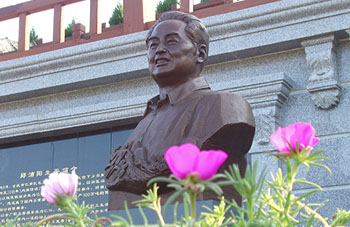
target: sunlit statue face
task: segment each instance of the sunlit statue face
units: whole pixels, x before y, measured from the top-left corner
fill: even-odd
[[[148,40],[148,52],[149,70],[152,77],[160,87],[173,86],[182,84],[195,77],[199,76],[200,70],[198,59],[199,52],[194,44],[186,34],[185,29],[186,25],[184,22],[177,20],[167,20],[158,24],[153,31]]]

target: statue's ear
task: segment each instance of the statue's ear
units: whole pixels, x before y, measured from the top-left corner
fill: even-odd
[[[207,51],[208,49],[206,45],[204,44],[200,44],[199,46],[198,44],[197,50],[198,52],[197,63],[202,63],[207,59],[208,55],[208,51]]]

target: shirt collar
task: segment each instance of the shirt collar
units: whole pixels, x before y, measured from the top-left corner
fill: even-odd
[[[174,105],[180,101],[185,98],[193,92],[197,90],[204,89],[208,89],[210,88],[205,78],[203,77],[197,77],[177,87],[170,90],[164,90],[160,89],[160,93],[162,97],[167,97],[171,105]],[[150,99],[147,103],[147,109],[146,107],[145,115],[148,113],[150,108],[156,106],[157,104],[160,100],[160,95],[158,95]]]

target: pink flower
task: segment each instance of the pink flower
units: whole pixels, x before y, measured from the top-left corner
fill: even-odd
[[[290,148],[287,142],[287,140],[291,146],[295,152],[296,146],[296,141],[299,145],[299,152],[304,148],[311,149],[319,142],[319,138],[315,137],[315,130],[310,123],[299,122],[292,125],[290,125],[284,128],[278,127],[276,131],[270,136],[270,140],[275,146],[279,152],[291,152]]]
[[[201,180],[205,180],[209,179],[217,172],[219,168],[224,162],[228,156],[224,151],[218,150],[200,151],[198,147],[189,143],[187,143],[180,146],[173,146],[168,149],[165,154],[165,159],[170,170],[175,176],[181,179],[185,179],[189,174],[194,173],[198,175]]]
[[[74,171],[70,174],[61,172],[61,173],[54,172],[49,175],[49,178],[44,180],[43,183],[44,184],[41,189],[41,194],[47,201],[48,202],[54,204],[59,203],[60,197],[73,197],[76,195],[78,184],[78,177]]]

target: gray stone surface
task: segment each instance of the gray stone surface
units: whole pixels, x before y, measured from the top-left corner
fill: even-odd
[[[337,187],[325,188],[324,191],[313,194],[308,201],[311,203],[317,203],[319,204],[325,201],[329,201],[322,207],[318,211],[322,216],[327,217],[331,219],[333,215],[337,212],[337,208],[341,208],[346,210],[350,210],[349,197],[350,191],[350,187],[348,186],[339,186]],[[295,193],[297,193],[306,192],[302,190]],[[323,225],[318,225],[321,226]]]
[[[336,134],[347,133],[350,131],[350,117],[349,113],[350,107],[350,86],[346,83],[341,84],[342,88],[342,95],[340,104],[336,108],[329,110],[322,110],[317,108],[314,104],[310,97],[309,93],[305,90],[296,91],[291,93],[289,98],[285,104],[281,109],[282,114],[280,116],[283,127],[296,122],[311,122],[316,130],[316,135],[320,136]]]
[[[0,138],[43,132],[67,128],[82,126],[99,123],[142,116],[145,106],[146,101],[156,94],[157,89],[150,78],[145,78],[122,83],[118,83],[76,91],[61,93],[54,95],[32,98],[9,103],[3,103],[2,106],[7,110],[0,113],[2,119],[7,119],[0,123]]]
[[[281,71],[293,81],[293,88],[298,90],[304,88],[308,81],[307,72],[308,68],[305,58],[305,54],[303,50],[299,48],[286,52],[278,52],[273,54],[238,60],[234,60],[214,65],[206,66],[203,72],[210,84],[222,83],[263,75],[274,74]]]
[[[344,41],[339,42],[337,49],[337,54],[338,74],[338,79],[340,83],[350,82],[350,76],[349,78],[350,72],[350,66],[349,62],[350,54],[350,44],[349,39],[342,40]]]
[[[348,168],[350,160],[349,152],[347,148],[350,143],[350,133],[346,133],[338,135],[324,136],[320,137],[320,142],[315,147],[314,151],[325,150],[321,157],[325,157],[329,159],[329,160],[321,162],[330,168],[333,174],[329,174],[328,171],[322,168],[311,165],[308,173],[306,167],[302,166],[297,177],[302,178],[306,178],[308,181],[313,182],[323,187],[328,187],[340,185],[350,185],[350,172]],[[305,188],[303,189],[312,188],[308,185],[298,185],[297,188]],[[283,164],[283,170],[285,174],[286,168]]]

